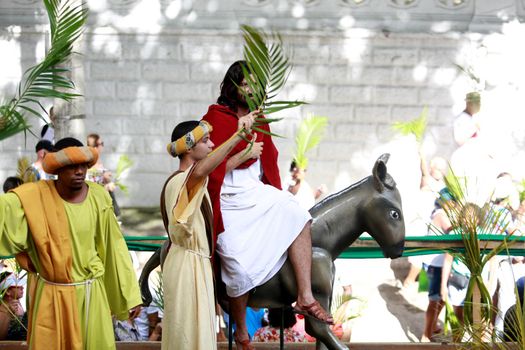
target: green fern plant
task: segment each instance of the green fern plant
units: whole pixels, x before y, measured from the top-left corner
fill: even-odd
[[[50,24],[51,46],[43,61],[25,72],[17,90],[16,96],[0,106],[0,140],[3,140],[20,132],[24,132],[30,128],[27,119],[28,115],[45,120],[37,109],[41,109],[43,113],[48,114],[39,100],[46,98],[61,99],[69,102],[80,95],[71,91],[75,89],[73,81],[66,76],[70,69],[60,67],[70,58],[73,52],[73,44],[81,36],[87,16],[87,10],[83,4],[76,4],[71,0],[43,0],[48,16]]]
[[[244,50],[243,54],[246,64],[242,66],[243,73],[246,82],[250,90],[250,94],[241,89],[239,89],[243,95],[251,111],[259,110],[266,115],[290,108],[296,107],[306,103],[302,101],[272,101],[284,87],[290,74],[292,67],[289,57],[284,48],[281,36],[277,33],[267,34],[253,27],[246,25],[242,25],[241,28],[244,41]],[[283,118],[256,118],[254,127],[251,128],[257,132],[268,134],[268,132],[258,127],[262,124],[280,120]],[[272,134],[274,136],[280,135]]]
[[[155,306],[159,307],[163,312],[164,310],[164,297],[163,280],[162,271],[157,271],[157,282],[154,288],[154,292],[155,296],[154,300]]]
[[[328,123],[328,117],[315,116],[313,115],[301,121],[295,140],[295,149],[293,157],[297,167],[302,170],[306,169],[308,165],[308,159],[306,154],[318,145],[323,137]]]
[[[412,134],[415,136],[416,140],[420,145],[423,140],[426,131],[428,115],[428,109],[426,105],[422,111],[420,115],[416,118],[407,122],[394,122],[392,126],[394,130],[398,131],[403,135],[408,135]]]

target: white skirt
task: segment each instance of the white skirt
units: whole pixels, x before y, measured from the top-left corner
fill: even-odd
[[[241,296],[255,287],[263,284],[275,275],[283,265],[287,257],[287,250],[302,230],[311,217],[308,211],[302,208],[292,194],[258,182],[257,185],[241,193],[221,194],[221,209],[225,231],[218,236],[217,245],[217,251],[221,259],[221,269],[222,278],[226,286],[227,294],[231,297]]]

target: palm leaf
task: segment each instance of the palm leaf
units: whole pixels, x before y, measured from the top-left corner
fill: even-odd
[[[524,199],[525,201],[525,179],[523,179],[519,184],[519,197],[521,203]]]
[[[480,308],[481,314],[481,325],[486,324],[490,318],[492,307],[492,301],[491,296],[483,280],[482,275],[483,268],[492,257],[506,249],[515,241],[512,235],[503,235],[503,240],[493,249],[488,249],[488,243],[482,244],[478,236],[479,233],[490,234],[496,234],[500,232],[501,213],[489,201],[481,207],[468,202],[467,179],[456,177],[452,170],[449,175],[445,177],[445,183],[455,199],[455,204],[443,207],[454,231],[460,235],[463,243],[462,251],[456,248],[449,249],[450,253],[467,267],[471,275],[467,289],[464,307],[465,329],[472,338],[472,332],[479,328],[480,324],[474,323],[473,316],[473,308]],[[472,300],[476,290],[479,294],[480,300]],[[440,198],[444,202],[446,198]]]
[[[114,182],[116,186],[118,186],[121,191],[126,194],[128,194],[128,187],[121,182],[121,178],[124,172],[133,166],[133,161],[126,155],[121,155],[118,161],[117,166],[115,178]]]
[[[61,99],[68,102],[81,95],[72,92],[75,88],[74,84],[66,75],[69,69],[57,67],[67,62],[73,52],[73,45],[82,33],[87,16],[87,10],[83,4],[73,5],[73,0],[43,0],[50,23],[51,43],[50,48],[43,61],[27,70],[24,74],[17,90],[17,95],[6,104],[0,107],[0,141],[30,128],[25,113],[43,119],[45,118],[29,105],[35,104],[43,108],[38,99],[49,98]]]
[[[322,139],[328,123],[328,117],[312,116],[301,122],[298,132],[295,139],[295,145],[294,160],[298,168],[303,170],[307,168],[308,162],[306,155],[306,153],[318,145]]]
[[[31,164],[28,158],[26,157],[22,157],[18,159],[17,164],[17,174],[16,176],[21,179],[22,179],[23,183],[36,182],[37,180],[37,175],[35,171],[31,168]]]
[[[261,109],[263,114],[270,114],[285,109],[296,107],[306,102],[300,101],[279,101],[278,105],[269,101],[278,95],[286,83],[292,69],[289,57],[284,48],[282,39],[280,35],[276,33],[269,35],[250,26],[242,24],[241,28],[245,42],[244,47],[244,58],[246,65],[242,67],[245,79],[250,89],[251,94],[247,94],[242,90],[251,111]]]
[[[475,73],[474,69],[470,66],[469,66],[466,68],[458,64],[454,63],[455,66],[472,80],[478,84],[479,84],[481,80],[479,76]]]
[[[428,109],[425,105],[419,117],[410,121],[406,122],[394,122],[392,126],[395,130],[399,131],[402,135],[406,135],[413,134],[415,137],[417,142],[420,143],[422,142],[426,129],[427,123]]]

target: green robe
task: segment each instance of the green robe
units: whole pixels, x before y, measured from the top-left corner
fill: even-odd
[[[59,288],[75,288],[79,320],[59,320],[63,322],[79,322],[84,349],[115,349],[114,335],[111,314],[115,315],[120,319],[128,318],[128,310],[142,303],[136,277],[127,248],[112,208],[111,199],[107,192],[101,186],[87,181],[89,187],[87,197],[82,203],[74,204],[62,200],[69,224],[72,264],[70,273],[74,282],[80,282],[92,279],[91,292],[86,296],[87,285],[69,286]],[[10,255],[22,252],[27,252],[38,273],[42,268],[21,202],[15,193],[0,196],[0,255]],[[48,304],[49,301],[41,297],[43,289],[53,287],[38,277],[31,318],[33,325],[38,324],[42,335],[48,335],[35,340],[32,334],[27,335],[31,347],[40,349],[47,344],[49,339],[59,347],[64,348],[62,338],[67,338],[69,334],[62,334],[54,329],[53,320],[49,320],[49,329],[45,328],[47,320],[38,319],[40,308],[56,307],[56,304]],[[35,201],[39,195],[35,190]],[[85,308],[89,301],[89,311]]]

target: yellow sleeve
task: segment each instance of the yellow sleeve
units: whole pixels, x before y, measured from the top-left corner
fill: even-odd
[[[28,227],[24,211],[20,201],[14,193],[9,193],[4,195],[0,195],[0,256],[9,256],[27,250],[28,246]]]
[[[171,211],[170,225],[179,226],[187,235],[191,235],[193,231],[193,215],[200,209],[207,185],[208,178],[206,178],[200,183],[189,189],[187,186],[187,181],[193,169],[193,166],[183,173],[176,176],[170,182],[166,188],[165,198],[167,211]]]
[[[111,311],[120,321],[128,318],[128,310],[142,303],[137,277],[133,268],[131,258],[126,244],[110,203],[108,204],[101,216],[100,230],[97,234],[96,247],[105,269],[104,282],[109,304]]]

